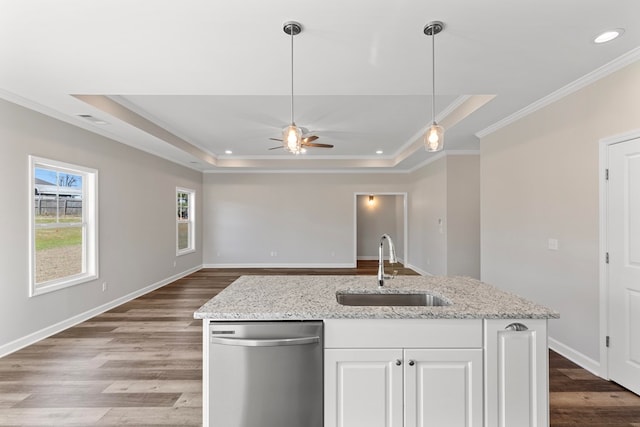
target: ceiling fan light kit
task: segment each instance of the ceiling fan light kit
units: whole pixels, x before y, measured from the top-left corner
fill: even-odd
[[[428,152],[434,152],[441,151],[444,146],[444,128],[436,123],[435,116],[435,45],[435,35],[441,32],[444,28],[443,22],[439,21],[431,21],[423,29],[424,34],[431,37],[432,41],[432,124],[424,136],[424,143],[425,147]]]
[[[302,130],[293,123],[284,129],[283,136],[283,142],[286,149],[295,154],[299,154],[302,149]]]

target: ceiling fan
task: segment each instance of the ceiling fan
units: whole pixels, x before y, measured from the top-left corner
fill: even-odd
[[[320,148],[332,148],[335,146],[331,144],[315,143],[313,142],[319,138],[319,136],[310,134],[306,128],[300,128],[301,132],[301,141],[300,146],[303,148],[309,147]],[[274,147],[268,149],[273,150],[283,148],[287,148],[284,144]],[[269,138],[270,140],[283,142],[283,139],[279,138]]]

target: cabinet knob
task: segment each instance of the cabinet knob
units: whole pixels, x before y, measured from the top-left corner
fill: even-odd
[[[402,363],[403,362],[399,359],[396,359],[395,364],[396,366],[400,366]]]
[[[527,326],[521,323],[512,323],[505,327],[506,330],[513,331],[526,331],[528,330]]]
[[[414,360],[410,360],[409,363],[410,366],[414,366],[415,365],[415,361]]]

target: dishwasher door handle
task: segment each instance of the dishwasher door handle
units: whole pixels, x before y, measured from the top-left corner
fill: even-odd
[[[292,338],[270,339],[256,339],[234,338],[210,337],[210,343],[213,344],[250,347],[264,347],[285,346],[302,345],[319,343],[321,339],[317,336],[308,336],[310,337]]]

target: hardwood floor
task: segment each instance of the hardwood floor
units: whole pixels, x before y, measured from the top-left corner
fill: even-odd
[[[0,359],[0,426],[200,426],[202,409],[201,378],[201,321],[191,318],[194,311],[241,275],[294,274],[359,274],[375,276],[377,269],[376,262],[363,262],[355,269],[204,269],[12,354]],[[640,398],[613,383],[598,378],[551,351],[550,367],[551,427],[577,426],[640,427]],[[400,269],[399,274],[417,274],[411,270]]]

